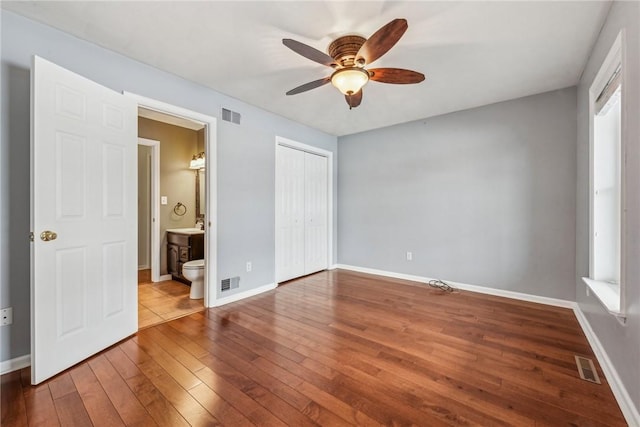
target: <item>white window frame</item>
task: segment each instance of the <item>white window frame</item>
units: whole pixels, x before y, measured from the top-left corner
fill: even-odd
[[[626,45],[624,30],[619,33],[594,80],[589,90],[589,277],[583,277],[583,281],[610,313],[624,324],[626,319],[625,289],[626,285],[625,275],[626,250],[625,189],[625,158],[627,137],[626,126],[627,121],[626,96],[625,74],[626,66],[625,49]],[[594,238],[595,234],[594,225],[594,131],[596,108],[596,100],[619,65],[621,66],[622,86],[620,103],[621,109],[620,146],[620,200],[620,263],[619,267],[620,271],[619,284],[594,279]]]

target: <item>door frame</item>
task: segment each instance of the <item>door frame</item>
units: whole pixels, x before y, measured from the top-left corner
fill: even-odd
[[[327,270],[331,269],[333,265],[333,258],[334,252],[333,248],[334,226],[334,181],[333,177],[334,165],[334,153],[330,151],[286,138],[280,136],[276,136],[274,150],[276,154],[276,159],[275,164],[277,167],[277,147],[282,146],[321,156],[326,157],[328,165],[327,170],[328,200],[327,211],[327,245],[328,249],[327,260]],[[278,250],[277,243],[277,238],[274,244],[275,248],[276,260],[274,271],[274,283],[277,283],[278,272],[277,257]],[[278,214],[278,209],[275,205],[275,217],[274,228],[277,232]],[[277,187],[274,193],[277,194]]]
[[[138,145],[147,146],[151,148],[151,174],[150,178],[151,184],[151,202],[150,206],[151,242],[150,252],[151,270],[151,282],[157,282],[171,279],[171,275],[160,275],[160,226],[159,222],[160,202],[160,191],[159,187],[160,177],[160,141],[138,137]]]
[[[204,307],[213,307],[215,302],[218,297],[216,284],[217,270],[217,222],[214,217],[217,210],[217,118],[184,108],[129,92],[123,91],[124,95],[131,98],[137,102],[138,107],[177,117],[202,124],[205,128],[205,139],[204,143],[205,155],[205,169],[214,173],[206,173],[205,186],[206,197],[205,204],[205,225],[206,229],[205,250]],[[159,202],[159,193],[157,198]]]

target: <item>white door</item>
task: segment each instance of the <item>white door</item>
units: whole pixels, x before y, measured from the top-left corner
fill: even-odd
[[[305,230],[304,217],[304,169],[305,163],[304,152],[279,145],[277,145],[276,150],[276,266],[277,274],[276,281],[280,282],[304,275],[305,268],[304,245]]]
[[[137,166],[137,104],[132,100],[45,60],[35,56],[32,71],[32,117],[31,210],[34,239],[32,246],[31,305],[31,357],[32,383],[37,384],[137,331],[137,213],[136,198]]]
[[[283,146],[276,145],[276,281],[281,282],[326,269],[328,265],[328,161],[326,157]]]
[[[304,152],[305,156],[305,226],[305,265],[304,274],[309,274],[326,269],[328,265],[328,244],[327,240],[328,202],[327,157]]]

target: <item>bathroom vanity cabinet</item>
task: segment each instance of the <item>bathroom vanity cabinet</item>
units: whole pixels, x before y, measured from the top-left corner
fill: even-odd
[[[196,233],[187,231],[183,232],[177,229],[167,230],[167,261],[168,273],[172,275],[173,280],[180,281],[187,284],[191,283],[182,276],[182,267],[185,262],[204,258],[204,232]]]

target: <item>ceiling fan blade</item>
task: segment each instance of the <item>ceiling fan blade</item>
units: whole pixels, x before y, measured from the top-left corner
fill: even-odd
[[[356,56],[356,61],[362,64],[369,64],[382,56],[394,46],[406,31],[408,27],[406,19],[395,19],[384,26],[374,33],[360,48]]]
[[[398,84],[412,84],[422,82],[425,78],[424,74],[415,71],[396,68],[380,68],[376,69],[369,69],[370,79],[371,80],[383,83]]]
[[[335,66],[336,64],[333,58],[326,54],[312,47],[305,44],[292,39],[282,39],[283,44],[295,52],[304,57],[321,64],[331,67]]]
[[[331,81],[331,77],[325,77],[325,78],[310,82],[297,87],[287,92],[286,95],[293,95],[297,94],[325,85]]]
[[[350,109],[357,107],[361,104],[363,94],[361,89],[356,93],[352,95],[345,95],[345,97],[346,101],[349,106],[349,110]]]

